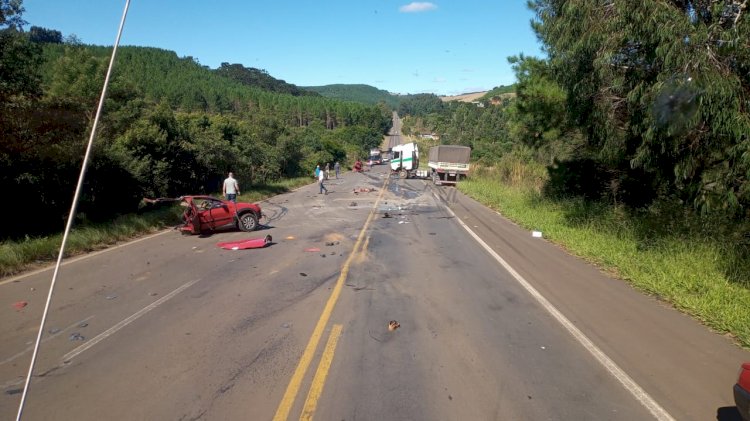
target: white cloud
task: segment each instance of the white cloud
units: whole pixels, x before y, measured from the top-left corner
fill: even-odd
[[[430,2],[412,2],[412,3],[399,7],[399,11],[403,13],[411,13],[424,12],[437,9],[437,5]]]

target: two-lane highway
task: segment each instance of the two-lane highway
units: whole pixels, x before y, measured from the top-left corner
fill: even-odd
[[[27,419],[64,420],[260,419],[381,420],[547,419],[566,420],[714,419],[719,408],[731,405],[732,366],[749,355],[695,322],[609,278],[543,240],[535,238],[450,188],[435,188],[425,181],[389,178],[384,164],[362,174],[349,173],[329,182],[330,195],[318,195],[314,184],[260,204],[272,218],[265,229],[251,234],[230,231],[205,237],[186,237],[173,230],[63,266],[25,414]],[[7,303],[29,301],[20,311],[7,304],[0,325],[4,345],[0,351],[0,419],[13,418],[50,275],[49,271],[0,282],[0,292]],[[272,234],[275,244],[265,249],[229,251],[216,248],[216,242]],[[561,323],[566,319],[583,338],[578,337]],[[387,328],[391,320],[401,324],[395,331]],[[701,364],[694,371],[680,365]]]

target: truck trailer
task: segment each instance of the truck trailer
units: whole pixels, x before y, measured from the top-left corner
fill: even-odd
[[[465,178],[469,171],[470,165],[470,158],[471,148],[466,146],[450,145],[438,145],[429,149],[428,165],[431,170],[431,177],[435,185],[447,184],[450,185],[455,185],[461,178]]]

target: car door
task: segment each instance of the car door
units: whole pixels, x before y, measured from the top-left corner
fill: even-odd
[[[233,203],[229,202],[216,200],[212,204],[210,211],[210,215],[212,228],[216,228],[232,224],[234,223],[234,216],[235,212]]]

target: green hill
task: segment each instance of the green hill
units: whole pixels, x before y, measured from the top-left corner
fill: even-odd
[[[303,87],[304,89],[316,92],[325,97],[341,100],[373,105],[383,102],[392,109],[397,109],[402,99],[402,96],[392,94],[388,92],[369,85],[361,84],[334,84],[321,86]]]
[[[254,68],[247,68],[240,64],[231,64],[223,62],[220,67],[215,70],[217,74],[239,82],[245,85],[262,89],[267,91],[290,94],[294,96],[321,96],[316,92],[300,88],[283,80],[277,79],[268,74],[265,70]]]
[[[506,86],[502,85],[494,88],[486,93],[481,99],[484,100],[490,100],[494,97],[502,97],[507,94],[515,94],[516,88],[516,84]]]

